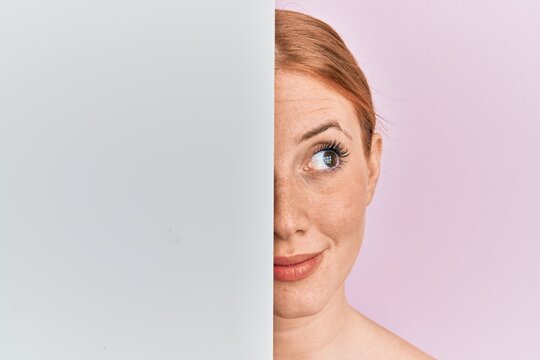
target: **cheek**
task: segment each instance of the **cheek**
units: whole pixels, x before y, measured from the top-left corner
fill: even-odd
[[[311,217],[314,221],[314,225],[323,233],[332,240],[336,246],[348,245],[355,246],[351,242],[355,243],[362,235],[366,196],[366,180],[361,169],[354,169],[348,173],[338,174],[334,180],[325,184],[325,188],[312,197],[318,202],[313,208]]]

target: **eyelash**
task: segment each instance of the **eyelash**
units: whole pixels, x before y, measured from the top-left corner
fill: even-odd
[[[348,162],[343,159],[349,155],[349,151],[339,142],[335,140],[334,141],[323,143],[313,152],[312,157],[316,154],[321,151],[329,150],[334,151],[337,155],[339,159],[339,164],[333,168],[326,170],[322,171],[327,173],[335,171],[341,170],[346,162]]]

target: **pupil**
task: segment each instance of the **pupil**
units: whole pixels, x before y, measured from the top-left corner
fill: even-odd
[[[329,166],[332,167],[333,167],[336,165],[337,161],[336,155],[334,152],[330,151],[326,151],[324,154],[323,159],[324,163]]]

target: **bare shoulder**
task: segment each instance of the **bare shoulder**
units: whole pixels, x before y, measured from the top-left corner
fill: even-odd
[[[356,312],[358,327],[358,335],[366,341],[363,346],[362,357],[369,359],[386,359],[415,360],[434,360],[435,358],[429,355],[385,328],[358,312]]]

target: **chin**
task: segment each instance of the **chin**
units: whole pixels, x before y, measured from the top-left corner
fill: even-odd
[[[274,315],[283,318],[288,319],[299,318],[309,316],[316,314],[322,310],[328,302],[329,298],[326,294],[324,290],[318,287],[310,288],[306,289],[306,286],[296,285],[292,285],[289,283],[275,282],[274,287]]]
[[[322,311],[335,293],[339,286],[342,275],[335,268],[329,265],[335,262],[331,261],[330,252],[324,256],[317,270],[306,278],[298,281],[282,281],[274,279],[273,294],[274,292],[274,315],[281,318],[290,319],[305,317],[314,315]]]

